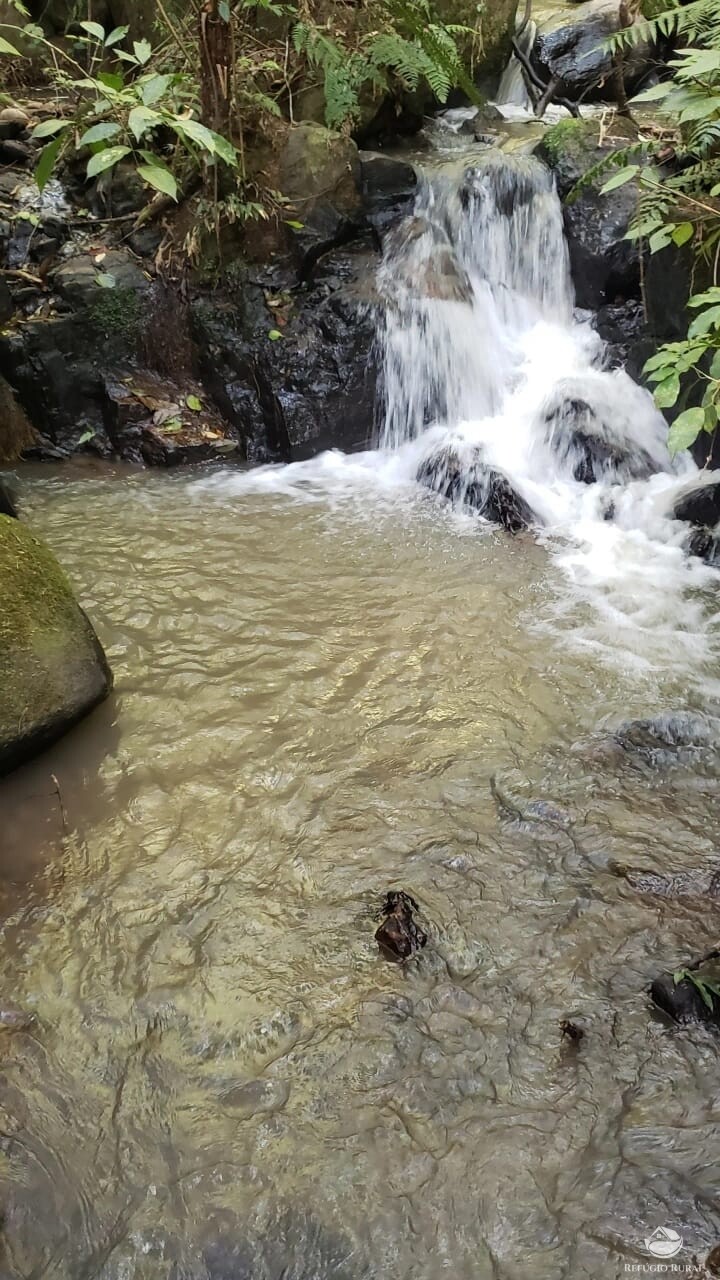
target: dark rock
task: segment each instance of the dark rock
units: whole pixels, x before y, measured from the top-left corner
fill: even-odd
[[[483,462],[480,449],[471,449],[466,457],[450,446],[444,446],[421,462],[416,478],[419,482],[455,504],[469,507],[490,522],[499,524],[509,532],[514,533],[542,522],[529,505],[513,488],[508,478],[496,468],[491,467]]]
[[[384,232],[401,218],[411,213],[417,184],[417,175],[413,166],[404,161],[382,153],[360,151],[362,196],[365,212],[374,227],[380,232]]]
[[[15,304],[14,299],[6,280],[4,276],[0,275],[0,326],[4,325],[13,317],[15,310]]]
[[[384,956],[396,962],[403,962],[427,945],[427,934],[416,924],[412,913],[419,911],[418,905],[412,897],[403,891],[391,891],[386,896],[381,912],[385,919],[375,933],[375,938]]]
[[[506,217],[512,216],[518,208],[530,206],[539,192],[551,190],[551,180],[541,165],[526,157],[513,157],[491,155],[483,163],[466,168],[459,192],[459,198],[464,209],[479,205],[489,206],[491,212]]]
[[[621,439],[614,429],[614,424],[601,421],[590,404],[577,396],[561,393],[557,399],[546,407],[544,416],[547,442],[556,454],[559,462],[581,483],[590,484],[600,481],[615,483],[648,478],[660,469],[649,453],[632,442]]]
[[[25,166],[31,158],[33,153],[31,146],[27,143],[16,138],[0,139],[0,164],[6,165]]]
[[[87,308],[97,302],[101,294],[116,292],[119,298],[125,293],[141,294],[150,288],[151,282],[140,265],[127,251],[113,250],[101,255],[80,255],[71,259],[56,271],[53,283],[60,296],[66,299],[76,308]]]
[[[615,100],[616,90],[613,80],[612,57],[604,42],[620,28],[619,0],[588,0],[553,21],[550,29],[541,23],[531,53],[531,60],[545,82],[557,78],[556,96],[568,98],[572,101]],[[626,51],[624,62],[626,88],[631,92],[651,68],[649,47],[643,42]]]
[[[11,518],[18,519],[18,514],[16,508],[8,490],[2,482],[0,482],[0,514]]]
[[[248,459],[254,462],[298,460],[330,448],[356,449],[368,446],[373,432],[377,377],[374,318],[360,291],[360,283],[372,278],[378,258],[363,244],[332,252],[324,259],[313,282],[280,296],[249,283],[233,295],[219,290],[198,296],[192,306],[192,330],[200,355],[200,374],[219,408],[244,439]],[[276,305],[281,304],[286,317],[283,329],[278,329]],[[283,335],[272,342],[268,335],[275,330]]]
[[[707,1254],[704,1265],[707,1272],[714,1277],[720,1276],[720,1245],[717,1245]]]
[[[578,1046],[584,1037],[585,1033],[582,1027],[576,1022],[569,1019],[563,1019],[560,1023],[560,1027],[561,1035],[574,1046]]]
[[[700,1022],[720,1026],[720,967],[717,962],[720,952],[716,950],[704,957],[672,973],[663,973],[651,983],[650,994],[653,1003],[674,1021],[679,1023]]]
[[[720,481],[717,471],[708,472],[699,480],[695,480],[675,502],[672,513],[674,518],[693,526],[686,543],[688,552],[712,565],[720,564]]]
[[[607,180],[605,172],[576,190],[581,179],[613,151],[636,139],[637,131],[625,122],[615,122],[612,133],[599,142],[599,126],[596,120],[564,120],[549,130],[534,153],[548,165],[554,175],[559,194],[564,203],[564,221],[578,306],[592,310],[640,297],[640,253],[636,242],[627,240],[626,236],[636,212],[638,193],[636,185],[631,182],[613,192],[611,196],[603,195],[601,189]]]
[[[384,280],[386,304],[393,305],[397,302],[398,287],[404,289],[413,297],[456,302],[470,302],[473,296],[471,283],[461,266],[446,233],[442,227],[420,216],[413,216],[404,219],[388,233],[385,243],[385,256],[392,261],[392,274]]]
[[[0,139],[5,140],[19,138],[23,134],[30,122],[29,116],[21,108],[9,106],[0,110]]]

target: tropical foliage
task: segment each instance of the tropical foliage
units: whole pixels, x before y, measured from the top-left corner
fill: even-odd
[[[720,6],[716,0],[696,0],[685,5],[675,0],[656,17],[623,30],[612,39],[618,51],[640,40],[674,39],[677,52],[669,61],[670,77],[639,95],[635,103],[655,103],[669,130],[665,139],[614,157],[622,166],[603,187],[607,193],[634,179],[639,189],[638,211],[630,236],[647,241],[651,254],[674,246],[690,245],[703,274],[713,285],[691,297],[689,306],[696,312],[684,341],[667,344],[645,365],[648,378],[655,384],[657,405],[670,409],[682,398],[701,401],[677,415],[670,429],[669,446],[674,453],[691,445],[702,431],[713,433],[720,422],[720,288],[717,281],[720,258]]]

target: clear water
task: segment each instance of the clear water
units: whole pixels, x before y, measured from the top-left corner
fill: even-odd
[[[564,377],[589,382],[651,450],[663,446],[652,404],[622,376],[598,371],[590,329],[573,321],[561,238],[551,242],[556,267],[521,297],[496,246],[491,263],[504,279],[479,290],[469,255],[459,265],[471,287],[466,302],[418,299],[437,359],[395,333],[396,402],[386,449],[348,459],[335,453],[296,467],[170,475],[29,468],[20,475],[23,513],[56,550],[99,629],[118,679],[114,698],[35,764],[0,782],[3,1000],[36,1016],[29,1029],[0,1027],[0,1201],[4,1209],[2,1275],[66,1280],[434,1280],[598,1280],[650,1261],[643,1240],[661,1224],[682,1233],[687,1264],[719,1240],[717,1040],[704,1028],[670,1029],[649,1009],[649,980],[717,944],[716,909],[701,888],[719,864],[718,759],[714,746],[717,575],[686,559],[661,495],[683,479],[668,469],[649,483],[618,485],[616,523],[598,518],[599,486],[576,486],[533,446],[534,405]],[[419,459],[448,436],[493,450],[547,518],[542,535],[507,536],[443,505],[413,482]],[[380,959],[373,937],[383,893],[402,886],[419,900],[430,941],[419,958],[401,969]],[[690,746],[649,756],[623,748],[612,734],[628,718],[681,711],[690,715]],[[416,353],[425,379],[418,395],[401,380]],[[569,1017],[586,1031],[576,1048],[560,1032]],[[422,430],[432,396],[445,414]],[[558,214],[545,188],[546,232]],[[457,237],[444,214],[449,249],[458,259]],[[477,361],[489,359],[493,377],[478,378]]]

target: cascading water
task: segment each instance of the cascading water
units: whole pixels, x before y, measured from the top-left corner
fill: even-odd
[[[469,506],[514,530],[532,522],[558,558],[572,587],[573,605],[592,604],[592,618],[574,616],[574,641],[611,652],[619,647],[638,667],[651,666],[662,650],[665,665],[679,633],[692,632],[681,648],[674,646],[678,671],[692,652],[702,663],[713,651],[709,630],[700,625],[697,592],[715,572],[684,554],[687,529],[672,518],[673,497],[696,469],[687,455],[672,461],[666,447],[667,424],[649,395],[621,369],[607,369],[605,346],[586,317],[576,317],[561,206],[548,171],[538,161],[492,153],[479,165],[466,170],[458,181],[440,175],[423,181],[413,218],[388,237],[379,285],[386,302],[383,341],[386,405],[379,445],[404,457],[418,479],[462,507]]]

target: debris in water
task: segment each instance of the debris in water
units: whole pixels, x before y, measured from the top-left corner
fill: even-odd
[[[560,1029],[562,1036],[576,1046],[581,1042],[585,1034],[584,1029],[575,1022],[569,1019],[562,1019],[560,1022]]]
[[[720,1026],[720,949],[715,949],[686,967],[662,974],[651,983],[650,993],[653,1003],[676,1023],[703,1022]]]
[[[380,915],[386,917],[374,935],[385,957],[396,962],[402,962],[426,946],[427,936],[416,923],[412,912],[421,910],[416,901],[408,894],[403,891],[390,891],[386,896]]]

